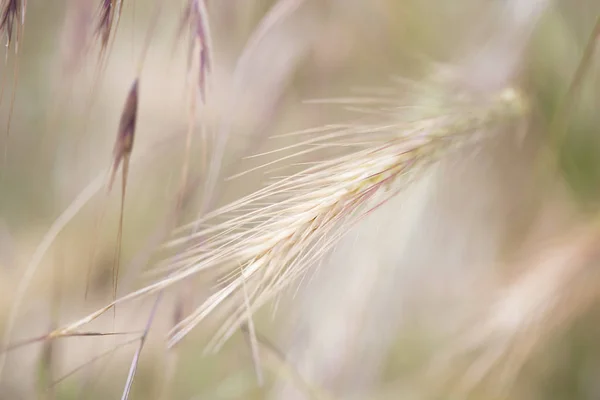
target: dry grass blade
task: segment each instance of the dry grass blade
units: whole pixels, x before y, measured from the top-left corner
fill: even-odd
[[[277,375],[286,380],[293,382],[295,386],[302,390],[309,398],[317,400],[332,400],[333,397],[322,389],[308,382],[286,359],[284,354],[264,336],[254,333],[257,346],[260,345],[266,356],[265,361],[261,363],[265,365]],[[247,325],[242,325],[241,329],[244,334],[251,335]]]
[[[6,353],[29,345],[34,343],[62,338],[71,337],[88,337],[111,336],[118,336],[135,334],[140,332],[74,332],[56,333],[56,331],[30,339],[23,340],[10,345],[0,352]]]
[[[550,122],[550,132],[557,148],[563,147],[566,139],[570,114],[576,103],[578,93],[580,92],[581,86],[593,63],[593,57],[599,41],[600,43],[600,16],[598,16],[587,43],[572,79],[564,96],[561,100]],[[550,167],[554,169],[558,167],[559,160],[556,155],[552,152],[546,157],[550,159]],[[539,167],[547,167],[547,165],[543,164]],[[546,158],[541,160],[545,162]]]
[[[43,346],[42,354],[38,363],[38,395],[40,399],[55,399],[56,395],[50,384],[53,379],[55,366],[56,351],[52,342],[46,342]]]
[[[28,288],[41,263],[52,245],[59,235],[65,228],[102,188],[105,183],[105,178],[110,169],[100,174],[83,189],[78,195],[55,220],[49,228],[36,248],[31,259],[25,268],[23,275],[16,289],[16,292],[12,302],[2,340],[2,348],[7,348],[23,301]],[[6,361],[6,352],[0,352],[0,377]],[[163,147],[168,141],[163,139],[149,147],[151,148]],[[57,330],[52,334],[59,335],[66,330]],[[147,153],[142,152],[141,156],[147,156]],[[76,330],[70,330],[71,333]]]
[[[48,340],[43,343],[43,349],[38,364],[38,383],[40,398],[55,399],[56,394],[51,386],[53,380],[56,372],[56,366],[59,357],[58,355],[55,341]],[[60,316],[61,290],[60,283],[62,276],[62,268],[55,267],[53,273],[53,292],[51,304],[51,315],[50,327],[53,331],[57,326]],[[63,261],[61,256],[56,264],[61,265]]]
[[[139,338],[135,338],[124,342],[117,345],[113,348],[102,353],[94,357],[88,361],[74,368],[59,378],[55,380],[50,384],[50,388],[55,386],[62,382],[79,371],[93,363],[102,359],[108,356],[113,355],[115,351],[123,347],[134,343],[139,341]]]
[[[143,333],[140,339],[140,342],[132,361],[125,386],[124,390],[122,394],[121,400],[127,400],[129,396],[139,361],[140,356],[147,338],[148,334],[152,324],[162,297],[163,292],[160,292],[155,301],[145,328]]]
[[[566,128],[567,118],[571,109],[573,108],[575,101],[575,95],[579,90],[584,79],[590,69],[597,44],[600,40],[600,15],[599,15],[589,37],[576,71],[565,95],[561,102],[551,124],[552,129],[554,129],[555,140],[561,145]]]
[[[280,24],[292,15],[304,2],[304,0],[278,0],[262,19],[248,40],[236,64],[233,79],[233,96],[238,96],[241,90],[243,84],[247,78],[250,60],[263,40],[270,33],[272,29]],[[211,159],[208,170],[203,201],[199,214],[200,217],[209,210],[214,200],[213,196],[221,170],[221,165],[229,135],[232,127],[232,119],[227,116],[219,129],[214,149],[211,155]],[[233,97],[230,102],[227,108],[229,110],[237,108],[237,97]]]
[[[197,82],[202,99],[206,101],[206,88],[208,73],[210,72],[212,63],[212,40],[207,9],[204,0],[188,0],[184,9],[181,15],[178,30],[176,36],[178,41],[186,29],[188,32],[188,51],[187,56],[188,72],[192,74],[196,74],[197,78],[192,80]],[[195,67],[199,68],[197,72],[192,72]]]
[[[246,335],[251,352],[255,371],[257,378],[258,385],[262,387],[264,383],[263,372],[262,373],[261,363],[256,331],[253,320],[251,306],[245,282],[242,282],[244,304],[247,314],[247,321],[242,324],[242,332],[246,333]]]
[[[182,15],[177,37],[180,37],[187,26],[190,34],[190,43],[188,57],[188,76],[191,76],[189,91],[190,100],[188,112],[188,124],[183,161],[181,172],[181,181],[179,190],[177,195],[175,207],[167,223],[168,229],[172,229],[172,225],[178,223],[179,217],[184,204],[186,195],[189,191],[188,178],[192,141],[196,126],[197,99],[199,93],[203,102],[206,102],[207,78],[211,68],[212,58],[212,42],[206,6],[204,0],[189,0]],[[169,390],[171,378],[176,367],[177,359],[174,349],[168,354],[169,362],[166,368],[161,397],[166,397]],[[185,293],[179,293],[175,309],[175,325],[181,319],[180,312],[184,302]],[[157,307],[163,292],[161,291],[154,306]],[[138,352],[141,352],[143,344],[141,344]],[[203,164],[206,157],[202,156]],[[150,325],[153,314],[148,322]],[[204,126],[201,132],[205,133]]]
[[[206,94],[207,78],[211,69],[212,61],[212,42],[208,14],[204,0],[190,0],[182,15],[179,31],[179,36],[187,24],[190,34],[190,40],[188,56],[188,62],[189,68],[197,63],[198,69],[198,76],[197,81],[203,102],[206,101]]]
[[[178,35],[179,37],[186,25],[190,32],[190,43],[188,57],[188,75],[191,76],[190,83],[190,101],[188,115],[188,126],[182,172],[181,184],[177,208],[180,208],[187,185],[190,155],[193,135],[196,127],[197,95],[199,91],[203,103],[206,102],[207,78],[211,69],[212,59],[212,42],[208,17],[206,6],[204,0],[190,0],[187,4],[185,9],[182,15]],[[204,133],[204,126],[202,130]]]
[[[100,176],[83,190],[79,195],[54,222],[38,246],[26,268],[24,274],[17,287],[15,296],[12,303],[5,330],[2,347],[7,348],[18,313],[28,287],[44,256],[58,235],[101,187],[102,183],[102,176]],[[6,358],[5,353],[0,353],[0,377],[2,372]]]

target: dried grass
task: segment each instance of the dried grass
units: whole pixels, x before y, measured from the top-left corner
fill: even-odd
[[[181,238],[172,240],[168,247],[184,246],[179,256],[167,262],[168,276],[142,289],[129,293],[103,308],[55,332],[60,335],[71,332],[88,323],[115,305],[162,290],[200,272],[216,270],[223,276],[221,287],[202,305],[172,329],[168,344],[172,347],[218,307],[229,301],[226,319],[209,348],[219,348],[247,318],[243,303],[236,302],[242,292],[243,282],[247,282],[252,309],[259,307],[306,274],[308,269],[326,254],[348,227],[389,199],[399,189],[393,183],[408,182],[418,176],[418,171],[437,160],[449,151],[477,139],[478,135],[497,124],[506,122],[523,115],[523,98],[511,89],[484,104],[469,103],[468,111],[465,115],[465,103],[448,107],[444,117],[421,119],[407,125],[395,123],[381,126],[353,127],[328,133],[306,142],[310,144],[318,144],[317,149],[328,146],[332,139],[342,139],[364,149],[319,164],[271,185],[255,194],[208,214],[200,221],[207,222],[216,216],[243,211],[245,215],[232,217],[229,221],[196,233],[186,233],[186,226],[179,231]],[[375,141],[374,135],[379,136],[381,143],[364,145],[365,134]]]
[[[182,305],[187,302],[182,294],[173,313],[173,325],[166,342],[171,349],[201,323],[214,316],[221,324],[206,350],[217,351],[240,328],[247,336],[259,384],[263,384],[263,365],[275,365],[274,370],[287,376],[313,398],[330,398],[327,393],[308,384],[257,331],[252,318],[256,311],[317,273],[318,266],[349,229],[423,176],[424,172],[459,149],[477,149],[482,140],[506,127],[513,127],[530,114],[525,94],[510,86],[498,93],[458,92],[457,87],[435,80],[416,85],[415,105],[399,104],[396,97],[343,98],[335,101],[367,117],[347,124],[330,125],[286,135],[301,141],[257,156],[282,155],[277,159],[228,178],[232,180],[309,155],[318,159],[312,164],[304,164],[299,172],[269,181],[266,187],[215,210],[211,210],[223,163],[225,147],[232,129],[230,118],[221,122],[206,174],[205,188],[198,218],[178,228],[161,249],[171,254],[152,270],[155,281],[118,298],[119,269],[127,179],[138,117],[141,70],[157,19],[153,19],[133,83],[127,95],[117,131],[108,186],[109,193],[119,170],[122,166],[122,193],[113,278],[113,301],[85,317],[55,329],[48,334],[9,346],[11,332],[29,283],[54,239],[101,187],[101,179],[93,181],[53,224],[32,256],[18,287],[4,338],[4,350],[36,342],[46,342],[48,351],[42,362],[51,371],[51,341],[62,337],[119,335],[123,332],[82,332],[81,328],[117,305],[156,293],[157,297],[132,361],[121,399],[129,398],[139,360],[164,291],[199,275],[218,279],[209,298],[191,313]],[[500,360],[508,360],[501,374],[504,389],[511,387],[525,362],[543,342],[542,337],[560,328],[596,300],[597,285],[584,285],[591,264],[596,261],[597,231],[573,236],[536,261],[526,260],[531,270],[512,283],[487,312],[442,361],[451,363],[455,356],[482,349],[482,354],[471,364],[459,385],[461,394],[470,393],[492,370],[502,367]],[[189,0],[182,16],[180,29],[189,31],[190,102],[180,187],[165,232],[179,221],[185,194],[191,190],[188,180],[199,95],[205,105],[209,100],[209,76],[214,64],[213,45],[205,1]],[[304,4],[304,0],[281,0],[265,15],[247,43],[235,67],[233,97],[238,95],[247,77],[251,57],[266,36]],[[95,26],[103,58],[114,36],[122,13],[123,0],[101,0]],[[15,51],[22,36],[26,1],[6,0],[2,3],[0,26],[9,47],[14,40]],[[588,288],[581,299],[567,305],[566,295],[581,287]],[[592,51],[587,49],[582,65],[587,68]],[[229,109],[236,110],[237,98],[230,98]],[[583,73],[577,72],[575,86],[580,87]],[[49,377],[50,387],[64,378]],[[1,374],[6,352],[0,355]],[[598,36],[598,24],[591,39]]]

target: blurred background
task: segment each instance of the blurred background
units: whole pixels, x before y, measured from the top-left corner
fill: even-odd
[[[469,147],[440,161],[393,199],[352,228],[307,281],[255,315],[265,382],[259,386],[250,344],[237,332],[219,353],[204,356],[203,349],[216,326],[202,323],[174,348],[167,351],[164,338],[180,315],[189,313],[211,293],[209,280],[191,280],[164,295],[142,353],[130,399],[600,399],[600,297],[600,231],[598,227],[600,184],[600,57],[589,44],[600,41],[600,33],[593,34],[600,12],[598,0],[560,1],[530,0],[205,0],[212,48],[204,103],[198,97],[184,202],[175,212],[190,120],[190,86],[197,77],[188,70],[190,41],[186,29],[178,36],[187,1],[127,0],[107,46],[105,68],[98,69],[99,40],[95,35],[101,0],[28,0],[23,32],[1,60],[0,147],[4,155],[0,180],[0,328],[12,330],[9,343],[34,338],[96,310],[112,300],[112,272],[121,200],[120,180],[110,192],[103,186],[125,101],[143,58],[135,141],[125,203],[119,288],[120,296],[153,281],[150,270],[162,258],[157,250],[175,227],[263,187],[267,179],[262,169],[231,181],[225,178],[276,159],[277,155],[250,156],[293,144],[301,138],[281,134],[336,123],[351,123],[364,115],[362,104],[326,104],[309,99],[393,97],[399,106],[424,99],[419,84],[432,76],[448,76],[457,87],[480,95],[516,85],[528,96],[529,114],[515,127],[500,129],[475,148]],[[121,306],[90,324],[89,331],[127,331],[132,335],[42,340],[8,351],[0,379],[0,399],[120,399],[140,332],[144,329],[154,304],[150,297]],[[46,233],[77,198],[83,203],[45,251],[24,294],[19,289]],[[220,164],[209,205],[206,201],[207,158]],[[297,169],[302,162],[320,162],[309,154],[283,161],[278,176]],[[22,298],[13,322],[11,316],[18,297]],[[2,1],[3,13],[13,0]]]

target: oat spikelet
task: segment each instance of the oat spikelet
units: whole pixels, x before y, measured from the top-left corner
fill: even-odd
[[[15,42],[16,50],[18,47],[19,41],[24,23],[26,4],[26,0],[3,0],[1,8],[0,30],[6,38],[6,47],[9,48],[13,39],[13,35],[16,35]]]
[[[441,109],[432,110],[431,114],[411,118],[394,113],[389,114],[387,123],[340,125],[304,132],[311,136],[301,144],[306,148],[296,154],[306,154],[333,148],[347,149],[346,153],[317,163],[300,172],[279,180],[244,198],[206,215],[201,219],[179,229],[166,247],[175,250],[177,255],[164,263],[159,271],[165,277],[123,297],[57,332],[70,332],[95,319],[115,305],[162,290],[199,273],[222,277],[215,292],[199,307],[171,330],[168,343],[172,347],[203,320],[218,310],[225,315],[225,319],[209,348],[216,349],[248,319],[248,308],[254,311],[295,282],[301,281],[348,229],[420,175],[421,171],[452,151],[477,142],[500,127],[524,115],[525,105],[522,95],[512,89],[487,99],[466,100],[451,93]],[[250,306],[244,302],[244,284]],[[196,233],[194,226],[206,227]]]
[[[189,31],[188,68],[190,69],[197,64],[198,68],[197,77],[198,86],[203,101],[206,101],[206,90],[208,74],[210,73],[212,62],[212,41],[208,16],[205,0],[189,0],[182,14],[178,35],[179,37],[186,27]]]
[[[109,183],[108,190],[110,191],[114,182],[116,173],[121,163],[123,163],[124,175],[128,166],[129,158],[133,148],[135,131],[137,118],[138,100],[138,92],[139,80],[135,79],[128,94],[120,120],[118,132],[113,151],[113,166]]]
[[[115,267],[113,273],[113,297],[116,298],[119,272],[119,263],[122,235],[124,206],[130,157],[133,148],[137,117],[138,103],[138,84],[139,80],[136,78],[130,90],[122,113],[117,136],[113,152],[113,165],[110,180],[108,184],[108,191],[110,192],[117,172],[120,165],[122,164],[122,183],[121,206],[115,260]]]
[[[106,50],[112,33],[117,27],[122,9],[122,0],[101,0],[98,14],[98,20],[96,28],[96,34],[100,39],[102,53]]]
[[[13,35],[16,35],[14,50],[16,55],[14,64],[13,83],[12,91],[6,128],[6,142],[2,164],[2,170],[5,171],[8,155],[8,143],[17,88],[19,77],[19,44],[22,39],[24,28],[26,10],[27,4],[26,0],[3,0],[1,5],[0,26],[0,33],[4,34],[6,38],[5,65],[8,63],[8,52],[12,43]],[[5,73],[3,77],[0,89],[0,103],[2,102],[7,74]]]

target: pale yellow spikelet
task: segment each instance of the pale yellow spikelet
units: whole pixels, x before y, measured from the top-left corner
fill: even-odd
[[[169,244],[180,249],[179,256],[169,264],[177,272],[192,269],[202,270],[213,267],[216,259],[227,278],[221,288],[193,313],[171,331],[170,345],[175,344],[226,300],[233,300],[228,304],[227,320],[216,336],[213,344],[217,349],[244,321],[246,314],[239,297],[242,282],[248,282],[254,310],[262,305],[301,276],[321,258],[354,223],[388,199],[418,174],[422,168],[439,159],[446,151],[480,137],[477,133],[523,114],[526,110],[524,98],[517,90],[511,88],[504,91],[487,104],[472,105],[466,113],[460,106],[457,112],[449,108],[446,116],[418,120],[406,124],[394,121],[378,131],[377,127],[353,127],[330,131],[323,135],[308,139],[303,144],[326,144],[333,140],[360,143],[369,138],[366,147],[331,160],[322,162],[295,175],[275,183],[263,190],[213,213],[201,222],[208,222],[216,215],[231,213],[242,207],[245,213],[217,226],[186,236],[185,229]]]
[[[391,112],[383,123],[378,115],[377,124],[332,125],[323,129],[303,132],[309,137],[298,145],[301,154],[319,151],[342,142],[348,150],[345,154],[320,161],[298,173],[281,179],[250,195],[206,215],[202,218],[176,230],[175,236],[165,247],[175,252],[175,256],[158,266],[157,271],[165,277],[115,301],[120,303],[161,290],[196,274],[209,271],[222,277],[214,293],[193,312],[174,327],[169,336],[169,345],[173,346],[202,321],[218,309],[225,319],[209,348],[216,349],[243,324],[251,313],[310,272],[314,274],[314,267],[349,228],[420,176],[422,170],[453,150],[476,143],[494,129],[523,116],[525,109],[524,97],[516,89],[510,89],[484,101],[455,96],[452,92],[442,92],[440,106],[430,107],[429,112],[410,116]],[[61,332],[75,329],[104,313],[105,308],[70,325]],[[205,228],[196,232],[197,225]]]

